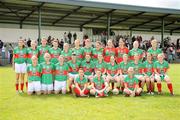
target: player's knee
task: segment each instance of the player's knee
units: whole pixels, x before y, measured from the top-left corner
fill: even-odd
[[[116,88],[114,88],[112,92],[113,92],[114,95],[118,95],[119,94],[119,90]]]
[[[91,89],[90,92],[91,95],[95,95],[95,90],[93,89]]]

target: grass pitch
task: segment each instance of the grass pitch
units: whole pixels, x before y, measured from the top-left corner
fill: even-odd
[[[117,119],[117,120],[121,119],[134,120],[176,120],[180,119],[180,64],[171,64],[170,69],[168,73],[171,78],[173,84],[175,96],[170,96],[167,87],[165,83],[162,84],[163,95],[159,95],[155,94],[154,96],[144,94],[140,97],[131,98],[131,97],[127,98],[122,95],[114,96],[110,96],[106,98],[96,98],[92,97],[88,98],[77,98],[69,94],[65,95],[44,95],[38,96],[34,95],[29,97],[26,93],[22,94],[16,94],[14,85],[15,81],[15,74],[11,67],[0,67],[0,120],[14,120],[18,119],[27,120],[60,120],[58,119],[67,120],[71,119],[74,120],[84,120],[89,119],[94,120],[107,119],[112,120]]]

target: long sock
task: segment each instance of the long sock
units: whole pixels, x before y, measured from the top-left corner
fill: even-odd
[[[173,88],[172,83],[168,83],[167,85],[169,90],[172,95],[173,92]]]
[[[72,89],[70,85],[69,90],[69,92],[72,93]]]
[[[28,82],[26,82],[26,89],[28,89]]]
[[[19,84],[17,83],[14,85],[16,86],[16,90],[19,90]]]
[[[24,87],[24,83],[19,84],[21,85],[21,89],[23,92]]]
[[[121,91],[123,92],[124,91],[124,87],[121,87]]]
[[[139,81],[139,87],[141,87],[141,83],[143,82]]]
[[[154,92],[154,83],[151,83],[151,92]]]
[[[151,92],[152,91],[151,84],[150,82],[149,85],[148,92]]]
[[[157,83],[158,92],[161,92],[161,87],[162,87],[161,83]]]
[[[112,84],[112,89],[114,89],[114,83],[110,83]]]

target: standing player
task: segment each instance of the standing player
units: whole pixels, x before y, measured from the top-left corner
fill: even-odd
[[[95,97],[101,97],[108,96],[109,89],[107,81],[106,83],[103,77],[102,78],[101,72],[102,71],[98,70],[96,71],[96,75],[93,79],[93,81],[91,85],[92,87],[90,91],[91,96],[92,95],[95,95]]]
[[[92,52],[91,41],[90,39],[86,39],[85,42],[85,46],[83,47],[83,51],[84,59],[87,54],[91,56],[92,56]]]
[[[77,57],[75,53],[73,53],[72,56],[72,60],[68,62],[69,68],[70,68],[69,77],[69,86],[70,94],[72,92],[71,87],[74,82],[75,79],[78,74],[78,71],[81,64],[81,61],[77,59]]]
[[[83,50],[80,46],[80,40],[78,39],[76,40],[75,41],[75,46],[72,50],[72,52],[76,54],[78,60],[82,61],[83,59]]]
[[[125,43],[123,39],[121,38],[120,37],[119,43],[119,47],[116,48],[116,56],[117,54],[116,60],[117,64],[121,63],[123,60],[123,56],[124,54],[128,54],[129,52],[128,48],[126,46],[125,48]]]
[[[53,76],[54,68],[54,64],[50,62],[51,57],[49,53],[45,53],[44,56],[45,62],[41,63],[42,69],[42,82],[41,80],[42,86],[42,90],[43,94],[51,94],[53,90]]]
[[[47,45],[47,41],[46,38],[42,38],[41,43],[40,47],[39,45],[38,48],[39,56],[38,60],[39,58],[39,63],[43,63],[45,60],[44,59],[44,55],[46,52],[47,54],[50,47]]]
[[[27,48],[27,66],[31,65],[32,64],[32,60],[31,59],[34,54],[38,59],[38,55],[37,42],[34,40],[32,40],[31,43],[31,47]],[[28,82],[26,82],[26,88],[28,88]]]
[[[93,48],[92,53],[92,57],[93,61],[97,61],[98,59],[98,55],[101,54],[102,56],[103,50],[101,47],[101,42],[100,41],[96,41],[96,48]]]
[[[24,40],[20,39],[19,39],[18,43],[18,47],[15,48],[13,52],[13,69],[15,69],[16,75],[16,92],[18,92],[22,93],[24,88],[24,79],[26,71],[26,62],[27,54],[27,50],[24,45]],[[20,92],[19,89],[19,78],[21,78],[20,85]]]
[[[69,50],[69,44],[67,43],[65,43],[63,47],[63,52],[62,50],[61,55],[63,55],[64,61],[65,62],[67,62],[71,60],[72,52],[70,48]]]
[[[144,68],[144,71],[143,71],[146,83],[147,87],[147,92],[148,94],[152,94],[153,96],[154,92],[154,79],[153,64],[154,64],[152,60],[152,57],[150,53],[147,53],[147,60],[143,63],[144,65],[143,64]]]
[[[118,93],[117,90],[118,92],[117,85],[114,89],[114,83],[116,82],[120,83],[118,82],[120,81],[118,75],[119,73],[118,66],[115,62],[115,60],[114,56],[111,56],[110,59],[110,64],[109,62],[106,66],[106,71],[107,75],[106,80],[108,83],[112,83],[112,89],[114,93],[114,94],[118,94]]]
[[[55,77],[54,88],[55,94],[59,94],[60,90],[62,93],[62,94],[66,94],[66,87],[68,76],[69,68],[68,64],[64,62],[64,57],[65,56],[61,55],[59,57],[59,64],[58,62],[55,66]]]
[[[134,97],[135,96],[139,96],[142,91],[142,87],[141,89],[138,84],[138,80],[134,75],[134,71],[133,67],[129,67],[128,70],[128,75],[125,79],[124,82],[125,86],[124,93],[127,95],[125,96],[130,96]]]
[[[81,62],[81,66],[83,70],[86,77],[91,81],[92,81],[93,77],[94,67],[94,63],[91,59],[91,56],[88,54],[86,54],[85,58],[86,59]]]
[[[161,88],[161,82],[164,81],[166,82],[171,95],[174,95],[173,91],[173,87],[169,77],[167,74],[167,70],[169,69],[169,65],[167,61],[164,60],[164,56],[161,52],[161,54],[158,54],[158,62],[157,60],[154,64],[155,79],[157,82],[158,94],[161,94],[162,90],[161,91],[162,86]]]
[[[108,40],[107,46],[108,47],[104,48],[103,52],[104,60],[107,64],[108,62],[109,64],[111,56],[115,57],[116,55],[116,49],[114,47],[112,40]]]
[[[152,58],[153,62],[157,61],[157,58],[158,54],[162,53],[162,50],[157,47],[157,40],[155,39],[151,41],[151,43],[152,47],[148,49],[148,51],[147,52],[151,54],[152,54],[153,60]]]
[[[84,70],[80,68],[79,70],[79,74],[76,78],[75,80],[75,84],[71,86],[73,87],[72,88],[76,96],[78,97],[82,96],[80,97],[88,97],[89,95],[89,91],[90,91],[88,87],[88,80],[85,76],[83,71]]]
[[[51,56],[51,62],[54,64],[58,63],[58,59],[61,53],[61,49],[59,48],[58,47],[58,40],[56,39],[54,39],[52,45],[53,43],[53,47],[49,49],[49,52]]]
[[[31,64],[27,67],[28,79],[28,95],[32,95],[34,91],[37,95],[39,95],[41,94],[41,74],[42,70],[40,64],[38,64],[38,59],[36,55],[33,55],[31,59],[32,60],[32,64]]]
[[[121,86],[121,90],[123,93],[124,87],[124,80],[128,75],[128,69],[131,65],[130,61],[129,63],[128,60],[128,54],[124,54],[123,56],[123,60],[119,65],[120,81]]]
[[[142,50],[138,48],[139,46],[139,45],[138,41],[134,41],[133,46],[134,47],[130,50],[129,54],[129,58],[132,62],[134,59],[135,54],[139,54],[139,60],[142,61],[144,56],[143,50]]]
[[[135,68],[134,69],[134,72],[135,76],[139,81],[139,86],[143,88],[145,83],[145,79],[143,75],[143,71],[144,67],[143,64],[139,59],[140,57],[138,53],[135,53],[134,56],[134,61],[131,62],[131,67]]]

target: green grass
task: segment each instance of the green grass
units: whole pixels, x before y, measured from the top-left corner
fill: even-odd
[[[155,96],[148,95],[144,95],[140,97],[132,98],[128,98],[121,95],[115,96],[111,96],[107,98],[96,98],[92,97],[88,98],[77,98],[73,96],[69,95],[47,95],[35,96],[37,95],[29,96],[26,94],[16,94],[14,85],[15,81],[15,74],[12,69],[13,68],[7,67],[0,67],[0,120],[14,120],[18,119],[31,120],[56,120],[63,119],[61,120],[68,119],[79,120],[84,119],[82,120],[90,119],[94,120],[95,119],[99,120],[100,119],[107,119],[111,120],[116,119],[146,120],[172,120],[179,119],[180,111],[180,64],[174,64],[170,66],[169,76],[171,77],[173,83],[175,96],[170,96],[167,87],[165,83],[163,83],[163,95],[153,95]]]

